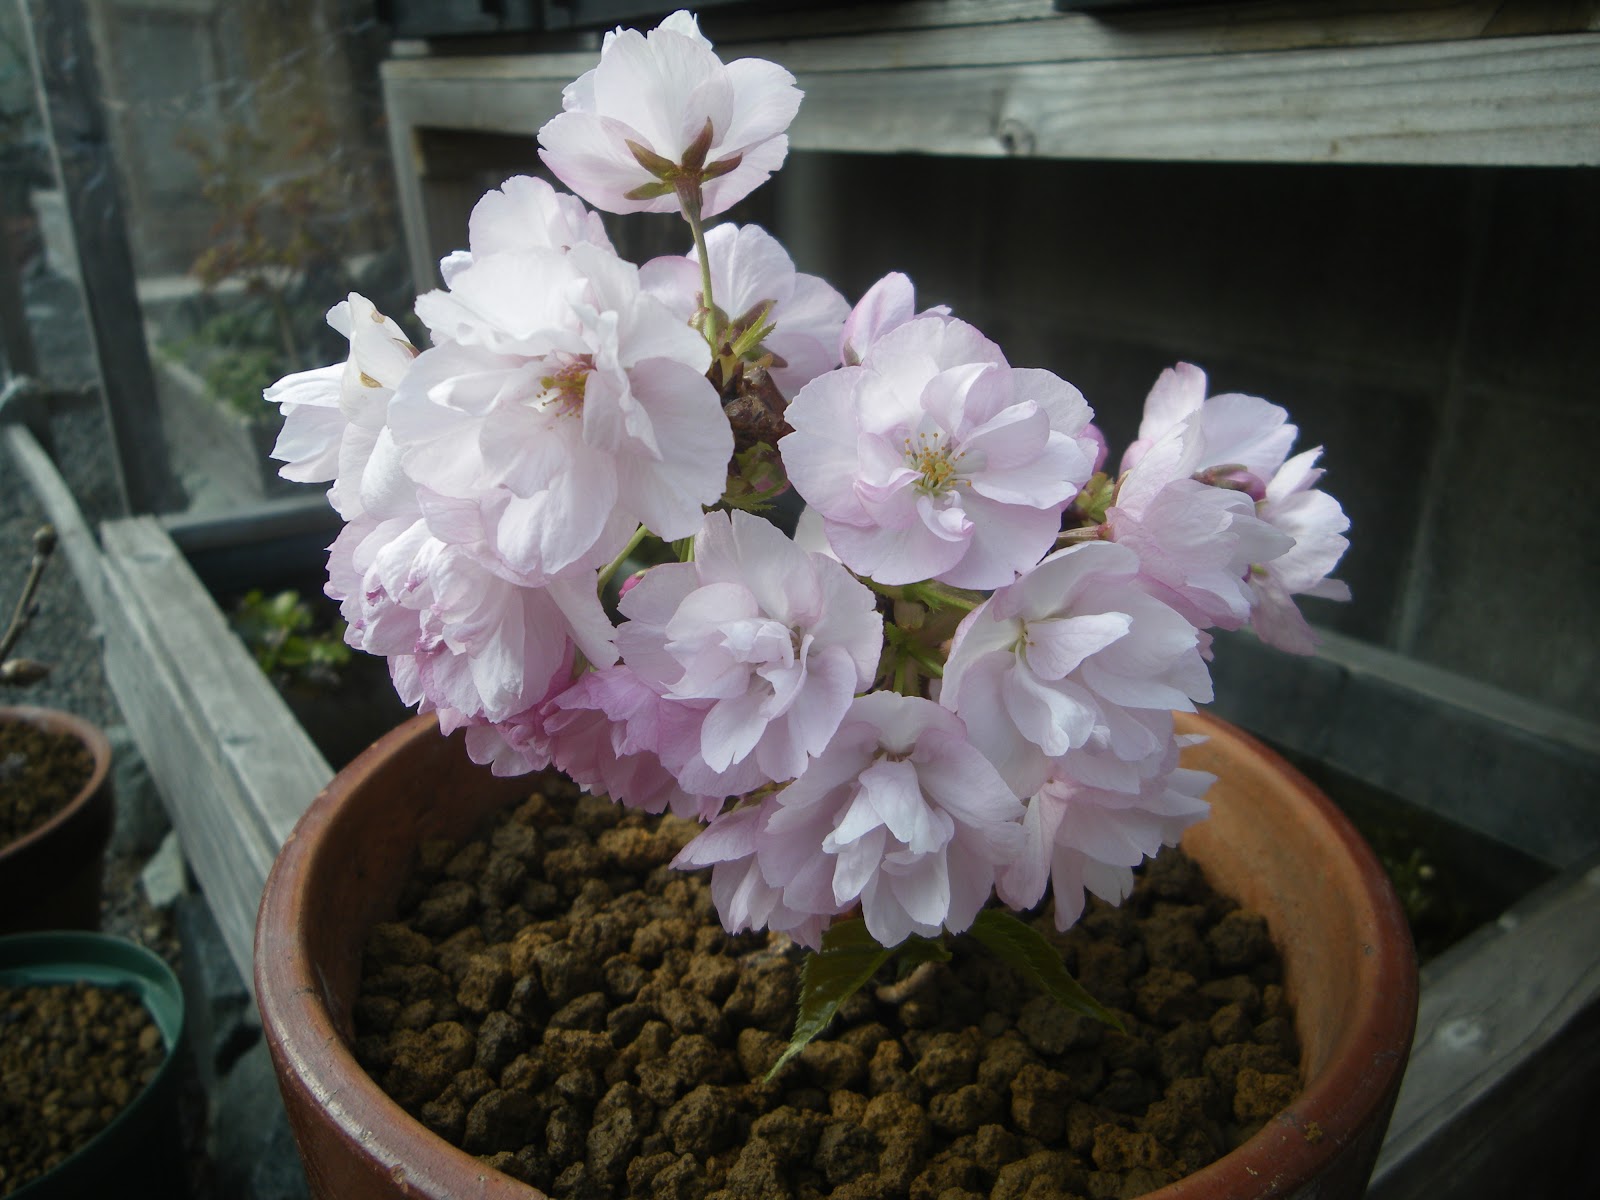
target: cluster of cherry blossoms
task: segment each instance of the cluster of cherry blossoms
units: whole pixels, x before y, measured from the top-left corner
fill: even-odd
[[[795,266],[779,242],[757,226],[703,226],[780,166],[800,95],[787,71],[761,60],[722,63],[686,12],[646,34],[617,30],[540,135],[543,162],[576,196],[529,177],[510,178],[472,211],[467,248],[441,262],[442,286],[416,301],[432,342],[422,351],[359,294],[333,307],[327,319],[351,343],[347,362],[287,377],[266,393],[286,417],[276,454],[287,479],[324,482],[346,525],[330,550],[328,593],[341,602],[351,645],[387,657],[396,689],[501,774],[555,767],[621,804],[707,822],[676,865],[712,868],[713,897],[729,930],[769,927],[815,948],[831,922],[858,909],[881,945],[967,929],[991,896],[1024,910],[1052,891],[1061,928],[1078,918],[1086,891],[1120,901],[1135,866],[1204,815],[1208,775],[1180,768],[1172,713],[1210,700],[1209,630],[1252,627],[1265,642],[1306,653],[1313,642],[1294,597],[1347,595],[1329,576],[1345,549],[1346,520],[1282,409],[1250,395],[1207,396],[1205,375],[1185,363],[1161,373],[1117,472],[1080,391],[1046,370],[1012,367],[996,344],[942,307],[918,311],[910,280],[891,273],[855,304]],[[681,211],[694,244],[687,254],[634,265],[615,253],[599,217],[576,197],[605,212]],[[792,536],[762,515],[790,488],[806,506]]]

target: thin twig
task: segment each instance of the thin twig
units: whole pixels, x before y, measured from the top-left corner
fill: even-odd
[[[27,577],[9,625],[0,637],[0,664],[4,664],[34,615],[34,598],[42,578],[44,570],[56,546],[57,536],[53,526],[46,524],[36,531],[33,538],[33,552]]]

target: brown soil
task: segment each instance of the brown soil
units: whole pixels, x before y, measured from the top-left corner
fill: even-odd
[[[71,802],[92,776],[94,763],[91,753],[75,736],[48,732],[24,721],[0,721],[0,849],[39,827]]]
[[[706,875],[685,875],[664,865],[698,827],[634,815],[547,775],[533,796],[477,843],[425,845],[398,921],[377,926],[368,943],[356,1013],[358,1058],[387,1092],[428,1127],[498,1169],[564,1200],[612,1198],[910,1200],[1108,1200],[1142,1194],[1203,1166],[1248,1138],[1298,1091],[1298,1048],[1266,924],[1208,889],[1198,868],[1178,852],[1164,853],[1121,909],[1096,904],[1058,944],[1080,982],[1127,1021],[1129,1036],[1059,1008],[986,953],[958,939],[953,963],[924,966],[903,981],[888,974],[847,1003],[833,1025],[770,1084],[762,1081],[793,1028],[800,955],[780,937],[726,935],[716,923]],[[1036,922],[1055,937],[1046,912]]]
[[[165,1054],[161,1033],[135,995],[85,984],[0,986],[0,1195],[8,1195],[66,1159],[85,1144],[131,1102],[158,1071]]]

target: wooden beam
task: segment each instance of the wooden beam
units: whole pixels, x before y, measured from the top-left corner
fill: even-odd
[[[840,71],[838,63],[855,61],[851,38],[740,47],[790,65],[807,97],[789,133],[794,148],[837,151],[1130,160],[1491,165],[1600,165],[1600,34],[1588,33],[1209,53],[1202,41],[1179,53],[1143,56],[1060,49],[1055,60],[1038,62],[1043,51],[1026,38],[1011,49],[1009,26],[965,31],[966,62],[950,51],[918,57],[916,35],[894,54],[885,46],[867,56],[879,61]],[[593,62],[590,54],[468,59],[411,59],[385,63],[384,77],[396,142],[418,127],[531,133],[560,110],[561,87]]]
[[[249,980],[255,913],[266,877],[277,851],[308,804],[334,772],[258,668],[176,546],[153,517],[136,517],[103,524],[107,676],[167,806],[173,824],[243,978]]]
[[[794,148],[843,151],[1128,160],[1447,165],[1600,165],[1600,35],[1580,35],[1361,47],[1335,52],[1308,50],[1009,66],[798,75],[808,97],[789,132]]]
[[[1514,1194],[1527,1179],[1529,1143],[1540,1146],[1533,1178],[1552,1183],[1551,1141],[1588,1145],[1593,1107],[1562,1112],[1554,1101],[1565,1085],[1585,1081],[1591,1102],[1600,1085],[1600,1040],[1593,1035],[1600,1009],[1600,960],[1596,954],[1596,931],[1600,929],[1600,858],[1593,858],[1525,898],[1496,921],[1455,946],[1424,969],[1416,1035],[1405,1078],[1368,1193],[1371,1200],[1421,1200],[1425,1197],[1489,1197]],[[1527,1140],[1511,1135],[1518,1128]]]
[[[107,135],[93,48],[88,32],[84,0],[21,0],[23,23],[40,111],[55,173],[65,197],[80,270],[80,281],[103,401],[116,452],[113,463],[117,487],[126,511],[149,512],[181,506],[182,492],[170,469],[136,290],[114,157]]]
[[[1557,868],[1568,868],[1600,849],[1600,807],[1581,799],[1600,795],[1600,726],[1461,676],[1354,639],[1319,630],[1322,644],[1316,657],[1286,656],[1245,633],[1219,633],[1213,672],[1217,698],[1213,711],[1262,737]]]

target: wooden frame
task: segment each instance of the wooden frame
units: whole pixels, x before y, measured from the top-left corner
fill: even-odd
[[[793,71],[807,99],[789,133],[793,148],[857,152],[1187,161],[1543,166],[1600,164],[1600,12],[1540,1],[1506,9],[1490,0],[1393,0],[1341,5],[1274,3],[1138,11],[1114,16],[1056,12],[1047,0],[925,0],[778,16],[706,15],[702,24],[727,56],[768,57]],[[414,43],[383,67],[385,99],[410,259],[420,287],[433,279],[438,248],[429,237],[428,208],[460,168],[427,154],[423,133],[432,129],[531,136],[561,108],[561,88],[596,61],[595,51],[442,57]]]
[[[101,90],[89,33],[84,0],[22,0],[23,24],[39,107],[57,180],[66,199],[80,271],[86,315],[108,426],[112,432],[114,476],[125,512],[161,511],[176,504],[182,492],[171,470],[156,397],[123,216],[123,204],[105,124]]]

